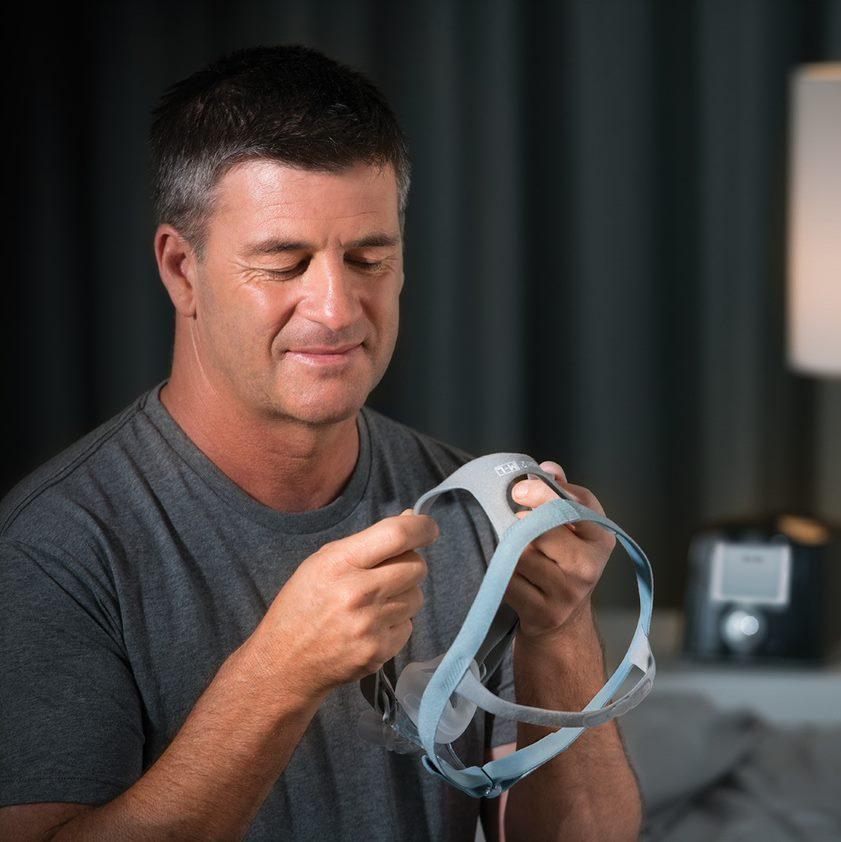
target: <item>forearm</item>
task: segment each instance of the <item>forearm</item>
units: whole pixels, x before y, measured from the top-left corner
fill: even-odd
[[[629,764],[615,722],[611,721],[595,728],[586,729],[569,748],[525,778],[509,791],[505,812],[505,832],[507,842],[530,839],[551,840],[555,839],[596,840],[637,840],[642,818],[641,800],[635,776]],[[551,645],[533,643],[527,638],[517,637],[514,646],[514,671],[518,703],[556,710],[581,710],[602,687],[606,679],[601,643],[588,605]],[[554,730],[520,722],[518,726],[517,744],[520,748],[535,742]]]
[[[228,658],[193,708],[186,721],[162,755],[133,786],[107,804],[74,817],[49,838],[58,842],[122,839],[232,840],[244,837],[259,808],[290,759],[322,699],[309,700],[285,694],[262,679],[259,665],[247,643]]]

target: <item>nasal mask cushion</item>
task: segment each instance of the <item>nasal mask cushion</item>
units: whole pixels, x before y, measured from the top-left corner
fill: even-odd
[[[443,654],[429,661],[409,663],[403,670],[395,686],[395,697],[415,725],[419,720],[421,700],[436,669],[445,656]],[[448,744],[456,740],[466,729],[476,712],[477,704],[458,694],[454,694],[446,703],[438,724],[435,738],[436,742]],[[478,680],[481,675],[474,659],[468,667]]]
[[[495,797],[570,746],[586,728],[602,724],[637,706],[652,689],[656,666],[648,640],[653,600],[653,575],[649,561],[637,543],[610,519],[582,505],[526,454],[495,453],[471,460],[417,500],[413,508],[414,514],[426,514],[437,496],[447,491],[464,490],[470,492],[484,510],[499,540],[478,592],[459,632],[448,650],[432,660],[406,664],[393,688],[383,668],[360,681],[361,692],[372,707],[362,715],[357,732],[365,739],[399,753],[425,752],[421,761],[428,771],[474,797]],[[579,521],[593,522],[614,533],[634,563],[640,602],[640,616],[627,654],[608,681],[581,712],[554,711],[511,703],[490,692],[485,686],[512,643],[519,620],[513,609],[502,601],[521,554],[531,541],[553,528]],[[504,757],[479,766],[465,767],[450,745],[467,729],[478,708],[501,717],[559,729]],[[516,517],[510,495],[512,484],[527,476],[537,476],[557,492],[560,498],[543,503],[521,519]],[[634,666],[643,674],[636,684],[619,698],[613,699]]]

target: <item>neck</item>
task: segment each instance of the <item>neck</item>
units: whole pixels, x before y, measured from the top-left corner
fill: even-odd
[[[175,363],[169,379],[160,392],[161,402],[195,445],[233,481],[255,499],[281,512],[301,512],[324,507],[337,498],[353,473],[359,453],[359,438],[355,416],[330,425],[310,425],[293,419],[285,420],[256,415],[230,394],[208,381],[204,373]]]

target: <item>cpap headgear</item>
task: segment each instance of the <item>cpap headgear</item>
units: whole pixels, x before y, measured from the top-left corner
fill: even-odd
[[[579,503],[530,457],[523,454],[497,453],[471,460],[417,500],[413,508],[414,514],[426,514],[436,496],[450,490],[468,490],[485,511],[499,540],[481,585],[459,633],[447,651],[430,661],[407,663],[393,687],[382,668],[360,682],[361,691],[372,707],[361,716],[358,731],[362,737],[398,753],[425,752],[421,760],[426,769],[474,798],[495,797],[570,746],[586,728],[598,726],[636,707],[652,689],[656,666],[648,641],[653,599],[653,576],[649,561],[637,543],[612,521]],[[640,616],[626,656],[604,686],[580,712],[554,711],[511,703],[490,692],[485,686],[513,641],[519,618],[502,599],[521,555],[530,542],[554,527],[578,521],[592,521],[613,532],[634,562],[640,601]],[[464,767],[451,745],[465,730],[479,708],[501,717],[559,729],[528,746],[481,766]],[[526,518],[517,518],[510,492],[514,483],[527,476],[539,477],[561,496],[536,507]],[[634,666],[643,673],[635,685],[619,698],[611,702]]]

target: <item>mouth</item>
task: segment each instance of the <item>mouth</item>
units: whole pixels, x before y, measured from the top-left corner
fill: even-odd
[[[302,349],[289,349],[284,354],[296,361],[307,364],[320,366],[345,364],[349,362],[362,352],[362,343],[352,345],[338,346],[334,348],[322,347],[317,347]]]

